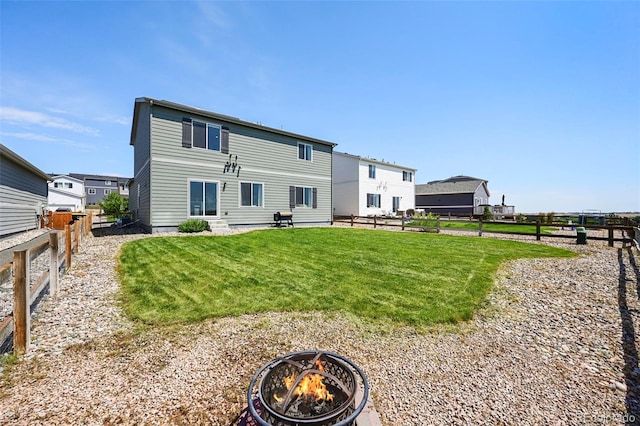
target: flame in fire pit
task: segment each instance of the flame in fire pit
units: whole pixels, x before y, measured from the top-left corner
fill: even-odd
[[[328,391],[327,386],[323,383],[321,374],[315,373],[311,374],[308,374],[304,377],[293,391],[293,395],[297,397],[301,397],[305,399],[315,398],[316,401],[333,401],[333,395]],[[290,390],[294,383],[296,378],[295,372],[284,379],[287,390]],[[319,360],[316,360],[316,366],[318,371],[325,372],[324,368]],[[285,398],[278,397],[274,392],[273,397],[277,402],[282,402]]]

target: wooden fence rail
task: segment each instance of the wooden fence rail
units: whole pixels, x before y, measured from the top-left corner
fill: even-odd
[[[559,227],[580,226],[586,229],[599,230],[607,230],[607,237],[589,236],[586,239],[608,241],[608,246],[613,247],[615,242],[622,242],[623,246],[627,244],[632,244],[640,240],[640,228],[631,226],[609,225],[570,225],[558,223],[554,224],[543,224],[539,221],[535,222],[536,230],[535,234],[528,232],[502,231],[488,230],[483,226],[487,224],[506,224],[513,225],[530,226],[535,224],[529,223],[485,221],[479,220],[477,233],[480,237],[484,233],[489,233],[519,235],[535,236],[537,241],[541,241],[541,237],[550,238],[555,238],[576,239],[577,235],[546,234],[541,231],[542,226]],[[398,218],[379,217],[377,216],[367,217],[351,216],[334,216],[334,222],[349,223],[352,227],[356,224],[360,225],[371,226],[375,228],[382,226],[393,227],[401,227],[402,230],[410,230],[423,231],[433,230],[437,232],[441,229],[440,219],[434,220],[435,225],[431,226],[417,226],[413,227],[406,221],[404,217]],[[468,229],[447,228],[447,230],[456,231],[471,231]],[[619,231],[623,237],[615,237],[615,231]]]
[[[13,252],[13,260],[4,265],[0,266],[0,283],[4,283],[13,279],[13,312],[0,320],[0,353],[7,352],[11,349],[11,336],[13,335],[13,352],[17,355],[25,354],[29,349],[30,342],[31,314],[42,297],[47,291],[54,299],[57,293],[59,277],[72,267],[72,254],[78,254],[81,241],[91,230],[92,219],[90,215],[76,218],[71,224],[66,224],[63,231],[49,231],[49,240],[27,249]],[[48,263],[46,259],[47,253],[49,257]],[[35,263],[36,267],[32,268]]]

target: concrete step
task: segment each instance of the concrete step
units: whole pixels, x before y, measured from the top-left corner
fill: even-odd
[[[228,223],[226,221],[222,220],[208,220],[209,226],[211,230],[229,229]]]

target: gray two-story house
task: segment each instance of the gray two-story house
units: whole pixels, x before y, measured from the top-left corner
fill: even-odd
[[[116,192],[125,198],[129,198],[128,184],[129,178],[116,176],[97,175],[73,173],[70,173],[69,176],[84,182],[86,201],[86,205],[97,205],[108,195],[112,192]]]
[[[129,207],[137,221],[149,232],[176,231],[180,223],[190,219],[202,219],[217,225],[238,226],[273,225],[275,212],[293,212],[293,224],[329,224],[332,219],[332,188],[331,171],[333,143],[269,127],[189,106],[144,97],[135,99],[130,144],[134,149],[134,175],[129,188]]]

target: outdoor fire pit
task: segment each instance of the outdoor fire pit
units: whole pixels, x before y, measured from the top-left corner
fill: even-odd
[[[358,366],[348,359],[335,353],[323,351],[303,351],[292,353],[276,358],[259,369],[252,379],[248,391],[248,415],[246,421],[246,425],[275,426],[288,426],[305,425],[310,426],[355,425],[355,420],[366,405],[369,391],[365,376]],[[363,389],[363,399],[356,408],[356,392],[361,385]]]

